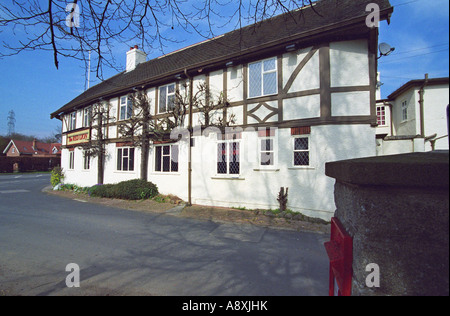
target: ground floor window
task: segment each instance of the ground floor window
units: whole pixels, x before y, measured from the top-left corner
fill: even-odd
[[[217,174],[224,175],[240,175],[240,142],[233,140],[229,141],[218,142],[217,147]]]
[[[89,153],[85,151],[84,154],[84,164],[83,169],[85,170],[89,170],[90,168],[90,162],[91,158]]]
[[[118,148],[117,151],[117,170],[120,171],[134,171],[134,159],[135,149],[133,148],[129,148],[126,147],[122,148]]]
[[[278,147],[277,140],[275,136],[275,129],[263,129],[258,131],[259,158],[259,163],[261,168],[268,167],[272,167],[276,165]]]
[[[155,172],[178,172],[178,165],[179,149],[178,145],[165,145],[161,146],[155,146]]]
[[[309,137],[307,136],[303,136],[299,137],[294,137],[293,140],[293,165],[296,166],[309,166],[310,164],[310,152]]]
[[[72,170],[74,169],[74,151],[70,151],[69,154],[69,169]]]

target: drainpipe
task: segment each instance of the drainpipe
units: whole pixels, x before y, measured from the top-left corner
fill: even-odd
[[[449,106],[448,104],[446,109],[447,119],[447,131],[448,131],[447,135],[449,147],[450,149],[450,138],[449,134],[450,136],[449,130],[450,126],[449,113]]]
[[[192,128],[193,122],[193,114],[192,112],[193,108],[192,102],[193,104],[193,78],[189,76],[187,69],[185,69],[184,72],[186,76],[189,80],[189,118],[188,129],[189,133],[188,152],[188,206],[192,206],[192,198],[191,200],[192,194],[192,138],[193,126]]]
[[[419,91],[419,95],[420,115],[420,134],[423,139],[425,136],[425,132],[424,113],[424,95],[425,91],[424,90],[428,83],[428,74],[425,74],[425,79],[424,83],[421,87]]]
[[[390,136],[394,136],[393,123],[393,107],[392,103],[388,102],[384,102],[384,105],[389,107],[389,118],[390,132]]]

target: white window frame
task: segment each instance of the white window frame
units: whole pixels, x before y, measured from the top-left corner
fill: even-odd
[[[68,115],[68,129],[69,131],[77,129],[76,128],[76,116],[77,112],[75,111]]]
[[[173,102],[175,102],[176,88],[176,83],[171,83],[166,85],[158,87],[158,94],[159,92],[158,101],[157,113],[160,114],[168,113],[171,109],[169,106],[169,98],[173,96]],[[162,95],[161,91],[164,89],[165,90],[164,107],[164,111],[161,111]],[[169,92],[169,87],[173,87],[173,92]]]
[[[247,77],[248,82],[247,86],[248,90],[248,98],[255,98],[265,96],[274,95],[278,94],[278,66],[277,57],[272,57],[270,58],[269,58],[250,63],[248,65]],[[257,95],[252,95],[251,92],[251,80],[250,71],[251,65],[257,65],[255,64],[260,64],[261,78],[261,93]],[[265,93],[264,88],[264,75],[269,74],[271,73],[275,73],[275,91],[270,93]],[[274,60],[275,68],[270,70],[265,71],[264,68],[264,61]]]
[[[134,147],[118,147],[116,151],[116,171],[121,172],[134,172],[135,170],[135,156],[136,151]],[[124,162],[126,158],[127,160],[127,164],[126,169],[128,170],[124,170]],[[130,171],[130,164],[131,160],[133,162],[132,165],[133,168]],[[132,159],[130,159],[131,155],[131,151],[133,152]],[[125,150],[127,150],[127,155],[124,155]],[[121,154],[119,156],[119,152],[120,150]],[[120,169],[119,166],[119,160],[120,162]]]
[[[83,170],[90,170],[91,156],[85,151],[84,150],[83,157]]]
[[[387,126],[386,113],[386,106],[382,105],[380,106],[376,106],[377,122],[379,126]]]
[[[295,135],[293,136],[292,137],[292,167],[295,168],[310,168],[312,167],[311,160],[311,140],[310,135]],[[295,165],[295,153],[297,152],[307,152],[308,154],[308,165]],[[302,150],[295,149],[295,140],[301,138],[306,138],[308,141],[308,149],[306,150],[302,149]]]
[[[69,151],[69,168],[67,169],[72,170],[74,170],[75,164],[75,157],[74,153],[76,152],[72,151]]]
[[[133,107],[131,99],[127,96],[123,96],[119,98],[119,121],[127,120],[131,118],[133,115]],[[125,108],[124,116],[122,116],[122,108]]]
[[[84,107],[83,114],[83,127],[90,127],[92,118],[92,107],[90,106],[85,108]]]
[[[155,146],[154,161],[154,172],[162,174],[169,174],[178,173],[180,169],[179,162],[180,146],[177,144],[164,144]],[[164,170],[164,157],[168,157],[170,162],[169,165],[169,170]],[[164,154],[164,148],[169,148],[169,152]],[[177,149],[175,158],[174,154],[174,147],[178,148]],[[173,163],[176,163],[176,170],[172,167],[174,167]],[[157,165],[159,160],[159,166]]]
[[[273,136],[258,136],[258,156],[259,166],[257,166],[261,169],[275,169],[278,164],[278,141],[275,133],[275,135]],[[263,164],[263,156],[262,158],[263,153],[272,153],[272,164],[266,165],[268,164]],[[272,141],[272,146],[274,147],[270,150],[267,150],[267,148],[263,148],[262,143],[262,141],[265,141],[268,140]]]
[[[241,176],[242,172],[242,157],[241,155],[243,151],[242,144],[242,140],[240,139],[231,139],[227,140],[218,140],[216,143],[215,149],[216,161],[215,170],[217,178],[218,177],[225,177],[238,178]],[[239,145],[239,152],[237,156],[238,157],[237,161],[239,164],[239,173],[230,173],[230,163],[231,163],[229,158],[230,156],[230,145],[233,143],[238,143]],[[226,155],[225,155],[227,159],[226,164],[226,173],[219,173],[218,168],[221,157],[219,160],[218,149],[219,144],[223,144],[225,143],[226,145]]]
[[[401,114],[402,118],[401,122],[404,122],[408,120],[408,102],[407,100],[403,100],[401,106]]]

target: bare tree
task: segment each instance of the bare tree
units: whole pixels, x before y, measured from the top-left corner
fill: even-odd
[[[141,90],[128,96],[128,102],[132,102],[132,109],[133,115],[127,120],[118,124],[118,133],[133,144],[133,147],[141,147],[141,179],[147,180],[148,176],[148,157],[150,141],[154,131],[151,128],[153,118],[150,112],[150,101],[147,94]]]
[[[231,114],[228,118],[227,115],[226,110],[229,105],[229,101],[225,99],[222,91],[217,96],[212,93],[209,86],[204,82],[197,84],[197,92],[194,94],[192,103],[193,109],[198,111],[201,115],[199,118],[199,124],[203,127],[209,127],[213,126],[223,128],[230,126],[231,124],[235,124],[235,115]]]
[[[130,118],[121,122],[118,126],[119,133],[124,140],[132,143],[132,146],[141,148],[141,179],[148,180],[148,168],[149,148],[152,143],[160,141],[175,141],[180,139],[170,139],[173,137],[172,132],[185,126],[186,116],[189,109],[201,114],[199,124],[204,128],[212,126],[220,127],[224,128],[234,123],[234,115],[226,116],[226,109],[230,103],[226,100],[220,92],[218,96],[214,96],[206,83],[199,83],[196,90],[196,93],[191,95],[190,86],[186,80],[180,84],[180,88],[176,88],[174,100],[168,106],[168,112],[162,117],[156,118],[150,112],[151,102],[146,91],[138,91],[128,95],[128,100],[132,103],[133,114]],[[184,135],[192,136],[192,130],[186,129]]]
[[[88,142],[78,145],[83,150],[84,156],[89,159],[97,157],[97,184],[103,184],[104,180],[104,166],[106,154],[106,136],[105,129],[110,121],[115,119],[109,115],[110,104],[105,102],[99,102],[91,106],[91,116],[89,122],[90,132],[91,134]]]
[[[173,129],[179,126],[183,126],[186,114],[187,106],[187,100],[177,88],[173,104],[169,105],[169,111],[164,118],[155,118],[150,112],[151,101],[145,91],[138,91],[128,95],[128,101],[131,102],[133,115],[128,119],[121,122],[118,126],[118,131],[122,138],[132,143],[133,147],[139,147],[141,150],[141,163],[140,178],[144,180],[148,180],[148,160],[150,144],[156,141],[170,140],[170,135]]]
[[[234,28],[239,28],[249,23],[255,23],[284,12],[310,5],[317,0],[262,0],[236,1],[204,0],[196,1],[195,5],[186,0],[109,0],[105,1],[87,0],[74,0],[70,3],[54,0],[5,0],[0,5],[0,33],[10,35],[7,41],[3,40],[0,57],[18,54],[24,51],[42,50],[52,52],[54,65],[58,69],[62,56],[84,61],[87,69],[89,51],[94,52],[96,63],[96,74],[101,80],[104,66],[119,70],[114,59],[114,47],[119,44],[139,43],[143,50],[159,49],[163,53],[168,44],[178,41],[165,30],[177,29],[175,33],[186,32],[196,34],[206,39],[214,37],[217,32],[223,33],[223,26],[234,25]]]

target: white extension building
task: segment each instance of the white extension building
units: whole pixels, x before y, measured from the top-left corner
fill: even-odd
[[[449,78],[428,78],[428,76],[424,79],[418,79],[409,81],[393,92],[385,99],[377,101],[378,128],[377,129],[377,155],[386,155],[449,149],[448,128],[447,108],[449,104]]]
[[[128,51],[125,71],[91,88],[52,114],[63,122],[62,166],[65,174],[65,182],[89,187],[97,183],[97,159],[85,156],[80,144],[88,141],[95,133],[90,121],[91,105],[103,102],[107,103],[109,120],[104,129],[107,144],[104,165],[104,183],[114,183],[140,177],[140,147],[134,147],[121,136],[116,126],[136,114],[128,101],[129,94],[138,89],[146,92],[151,100],[150,111],[154,118],[167,116],[176,91],[185,83],[195,91],[200,83],[206,83],[213,95],[220,95],[230,103],[220,115],[234,118],[234,129],[228,129],[225,134],[214,128],[200,129],[202,118],[200,113],[191,109],[184,124],[187,131],[192,131],[192,140],[151,144],[149,152],[148,180],[156,184],[162,194],[173,194],[193,204],[266,209],[278,208],[277,196],[281,187],[289,187],[288,208],[309,216],[330,219],[335,211],[334,198],[334,180],[325,176],[325,162],[376,155],[376,96],[378,29],[366,26],[367,3],[379,4],[381,20],[388,20],[393,10],[387,0],[321,0],[308,7],[272,18],[261,23],[243,28],[149,61],[144,53],[136,47]]]

